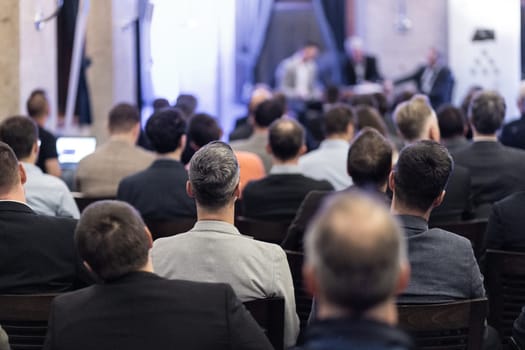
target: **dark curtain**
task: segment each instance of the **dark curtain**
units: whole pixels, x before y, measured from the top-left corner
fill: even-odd
[[[346,37],[346,0],[321,0],[320,2],[325,17],[331,32],[337,51],[342,52],[344,51],[344,41]]]
[[[79,0],[69,0],[64,2],[63,6],[57,18],[57,44],[58,84],[58,110],[60,116],[65,114],[71,62],[75,32],[76,21],[79,5]],[[92,120],[91,113],[91,108],[86,71],[90,64],[90,60],[86,56],[84,51],[82,55],[82,60],[80,70],[77,95],[75,106],[75,115],[79,117],[79,124],[84,125],[91,124]]]

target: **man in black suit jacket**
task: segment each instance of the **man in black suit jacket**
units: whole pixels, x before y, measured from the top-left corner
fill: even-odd
[[[346,55],[341,59],[342,77],[342,83],[345,85],[356,85],[365,81],[372,82],[377,82],[382,80],[382,77],[377,67],[377,61],[375,57],[370,55],[366,55],[363,51],[363,44],[361,39],[357,37],[349,37],[345,42]]]
[[[409,75],[394,81],[395,85],[411,81],[413,81],[416,85],[418,92],[425,94],[429,97],[431,104],[434,109],[438,109],[443,104],[451,102],[452,92],[454,84],[454,79],[452,73],[449,68],[440,62],[440,54],[435,48],[431,48],[428,53],[427,58],[427,63],[417,68],[415,72]]]
[[[347,171],[353,182],[353,186],[340,192],[353,190],[359,188],[370,192],[378,196],[390,207],[390,200],[385,193],[387,185],[387,180],[391,169],[393,149],[391,143],[380,134],[377,130],[369,128],[365,128],[356,136],[348,151],[347,164]],[[303,251],[303,239],[307,226],[318,211],[324,199],[330,195],[331,191],[312,191],[305,198],[301,204],[293,221],[288,229],[287,234],[282,243],[283,249],[295,251]]]
[[[491,249],[515,251],[525,251],[525,216],[522,214],[525,207],[525,192],[517,192],[493,204],[488,223],[486,241],[486,248]]]
[[[0,294],[27,294],[61,292],[84,286],[89,280],[84,281],[80,262],[75,252],[73,241],[73,234],[77,222],[73,219],[38,215],[25,203],[24,184],[26,180],[26,175],[22,164],[19,164],[13,151],[7,144],[0,142]]]
[[[223,284],[212,284],[175,280],[167,280],[154,274],[149,253],[152,243],[152,239],[138,213],[126,203],[115,201],[102,201],[89,206],[84,212],[79,222],[75,235],[76,246],[84,262],[98,279],[103,283],[57,297],[52,304],[45,349],[90,349],[164,349],[168,348],[197,349],[271,349],[269,342],[257,324],[235,296],[230,286]]]
[[[165,109],[157,112],[148,120],[146,127],[146,134],[158,157],[149,168],[125,178],[120,182],[117,193],[117,199],[128,202],[136,208],[145,220],[166,220],[178,217],[196,217],[195,201],[186,194],[186,184],[188,176],[184,166],[180,161],[181,155],[186,143],[186,125],[180,112],[175,109]]]
[[[306,150],[304,139],[304,130],[300,124],[292,119],[278,119],[272,123],[269,129],[269,139],[267,150],[272,156],[273,165],[269,174],[266,178],[248,183],[244,189],[242,202],[244,215],[251,218],[290,221],[294,218],[297,210],[307,194],[314,190],[333,190],[333,186],[328,181],[322,180],[315,180],[303,175],[298,164],[299,158]]]
[[[525,181],[522,180],[525,173],[525,151],[505,146],[498,142],[496,134],[504,119],[506,106],[503,97],[496,92],[486,91],[481,91],[474,96],[471,102],[469,119],[474,133],[474,143],[454,154],[455,162],[470,169],[472,183],[471,190],[473,197],[473,204],[476,209],[476,215],[480,217],[488,217],[491,205],[496,201],[500,200],[512,193],[525,190]]]
[[[517,103],[521,114],[521,117],[503,126],[500,135],[500,142],[506,146],[518,148],[525,149],[525,81],[523,81],[520,86],[519,95]]]

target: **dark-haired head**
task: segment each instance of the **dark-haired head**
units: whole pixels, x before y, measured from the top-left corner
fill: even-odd
[[[21,161],[27,161],[30,156],[37,154],[38,143],[38,128],[34,120],[30,118],[22,116],[14,116],[8,118],[1,123],[0,128],[0,141],[7,143],[13,150],[17,158]]]
[[[27,112],[29,116],[36,119],[43,118],[47,117],[49,115],[50,111],[49,103],[46,92],[42,89],[37,89],[32,91],[26,103]]]
[[[274,98],[263,101],[259,104],[255,110],[254,121],[256,127],[263,128],[267,128],[276,120],[282,117],[285,111],[281,101]]]
[[[163,109],[153,114],[148,121],[146,125],[146,134],[154,150],[160,154],[165,154],[174,152],[177,150],[181,150],[185,147],[186,137],[185,139],[186,128],[186,124],[181,112],[178,109],[172,108]]]
[[[134,106],[130,104],[124,103],[120,103],[113,107],[109,113],[108,127],[109,127],[110,134],[127,134],[133,132],[137,133],[138,137],[138,132],[140,121],[140,117],[138,109]]]
[[[299,157],[305,150],[304,129],[298,122],[292,119],[279,119],[272,123],[269,129],[269,141],[268,143],[272,156],[281,161],[288,161]]]
[[[5,200],[10,199],[10,194],[16,186],[19,186],[19,190],[23,192],[20,169],[18,160],[15,154],[9,145],[5,143],[0,141],[0,199]]]
[[[197,149],[213,141],[219,140],[222,135],[222,130],[217,122],[215,118],[205,113],[199,113],[190,118],[188,129],[188,136],[192,143],[194,148]]]
[[[323,124],[325,136],[329,137],[337,135],[347,135],[348,141],[350,141],[353,136],[354,131],[356,122],[354,111],[346,104],[339,103],[334,105],[324,114],[323,119]]]
[[[442,138],[447,139],[452,138],[458,136],[463,136],[466,129],[464,121],[464,116],[460,109],[453,106],[453,105],[448,104],[440,107],[437,112],[437,116],[441,135]]]

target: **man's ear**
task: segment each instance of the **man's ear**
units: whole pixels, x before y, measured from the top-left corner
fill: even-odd
[[[443,201],[446,194],[446,192],[444,189],[439,196],[433,201],[432,206],[434,208],[438,207]]]
[[[355,128],[353,124],[351,123],[349,123],[347,127],[347,133],[349,138],[348,140],[349,142],[354,138],[355,134]]]
[[[310,295],[314,297],[318,297],[319,293],[319,285],[317,281],[315,269],[310,265],[306,264],[304,264],[302,270],[303,280],[303,284]]]
[[[153,245],[153,240],[152,235],[148,227],[146,225],[145,227],[145,231],[148,238],[148,242],[149,242],[148,248],[151,249]]]
[[[402,294],[406,289],[408,286],[410,280],[411,270],[409,263],[406,260],[401,263],[397,284],[396,289],[396,295]]]
[[[186,184],[186,191],[188,195],[190,198],[194,198],[194,196],[192,188],[190,181],[187,181]]]
[[[272,150],[269,144],[266,144],[265,149],[267,153],[267,154],[272,155],[272,153],[273,155]]]
[[[299,152],[298,156],[299,155],[300,156],[306,153],[307,151],[307,146],[304,144],[303,144],[300,149]]]
[[[392,169],[391,171],[388,178],[388,185],[391,191],[394,192],[395,186],[394,176],[394,172]]]
[[[187,136],[186,135],[182,135],[179,141],[179,148],[183,151],[185,149],[187,140]]]
[[[428,136],[430,140],[440,143],[440,131],[437,119],[438,118],[434,116],[431,121],[430,123],[431,123],[429,130],[429,134]]]
[[[27,179],[27,177],[25,169],[21,162],[18,164],[19,170],[19,174],[22,186],[23,185],[26,183]]]
[[[38,140],[37,142],[35,142],[32,149],[32,153],[38,155],[39,151],[39,147],[40,148],[38,144]]]

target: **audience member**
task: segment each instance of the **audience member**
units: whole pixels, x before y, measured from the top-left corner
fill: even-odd
[[[432,140],[438,142],[440,141],[440,132],[436,115],[425,96],[421,95],[416,95],[408,101],[399,104],[394,113],[394,117],[400,136],[404,139],[407,144],[421,140]],[[453,170],[448,185],[445,197],[441,206],[432,212],[431,221],[458,221],[471,215],[470,187],[471,183],[469,170],[464,167],[456,165]]]
[[[155,275],[149,253],[152,243],[151,236],[137,212],[130,205],[117,201],[103,201],[91,205],[84,211],[75,233],[75,244],[85,264],[100,281],[98,285],[56,297],[52,304],[45,349],[160,349],[176,347],[186,349],[272,349],[270,344],[254,320],[240,303],[230,286],[223,284],[213,284],[168,280]]]
[[[523,214],[523,209],[525,206],[525,192],[518,192],[508,196],[501,200],[494,203],[489,217],[487,230],[486,243],[485,245],[487,249],[491,249],[511,251],[525,251],[525,233],[523,228],[525,227],[525,217]]]
[[[357,129],[360,130],[369,127],[375,129],[379,132],[384,136],[387,137],[388,133],[386,124],[376,108],[371,107],[362,105],[355,108],[355,113],[357,117]]]
[[[50,216],[38,215],[27,205],[23,186],[26,181],[26,173],[23,165],[18,162],[13,151],[7,144],[0,142],[0,228],[0,294],[28,294],[62,292],[84,284],[82,280],[81,265],[76,256],[73,245],[73,234],[76,224],[76,220],[69,218],[59,218]]]
[[[125,177],[142,170],[149,166],[155,158],[153,154],[135,146],[140,130],[140,117],[137,108],[131,105],[122,103],[117,105],[110,111],[108,124],[110,139],[93,153],[84,158],[79,162],[76,177],[77,190],[87,196],[96,197],[112,197],[116,195],[119,182]]]
[[[155,271],[166,278],[211,282],[223,282],[231,285],[239,298],[244,301],[273,296],[285,297],[285,346],[291,346],[295,343],[298,332],[298,318],[296,313],[293,284],[285,253],[281,248],[276,245],[254,240],[240,234],[233,224],[236,199],[239,195],[239,167],[233,152],[228,145],[217,141],[203,147],[197,151],[190,162],[188,192],[196,200],[198,221],[193,229],[186,233],[155,240],[151,254]]]
[[[455,162],[470,169],[472,180],[471,190],[473,199],[473,203],[476,209],[476,215],[480,217],[489,217],[490,208],[494,202],[500,200],[514,192],[525,190],[525,183],[522,178],[525,171],[525,151],[504,146],[497,141],[496,132],[501,126],[504,119],[506,107],[504,99],[497,92],[483,91],[474,95],[470,107],[469,118],[474,134],[473,143],[454,154]]]
[[[319,180],[328,180],[337,191],[346,188],[352,184],[351,178],[347,174],[345,165],[350,142],[354,136],[355,126],[355,117],[353,111],[348,106],[341,104],[337,104],[325,113],[323,120],[324,129],[326,137],[321,143],[318,149],[310,152],[304,155],[299,158],[299,164],[304,175]]]
[[[369,191],[379,196],[389,207],[390,201],[385,192],[387,188],[387,181],[392,165],[393,148],[390,142],[386,139],[376,130],[370,128],[366,128],[357,135],[349,149],[346,162],[346,170],[353,181],[353,186],[347,189],[350,190],[356,187]],[[301,204],[296,214],[294,219],[288,229],[287,234],[282,244],[283,249],[298,251],[303,251],[303,238],[307,225],[318,210],[324,198],[332,192],[328,191],[312,191],[305,198]]]
[[[141,128],[139,135],[138,142],[137,140],[137,145],[149,151],[153,151],[153,149],[149,140],[146,135],[144,130]],[[156,98],[153,102],[152,104],[153,108],[153,113],[155,113],[163,109],[171,107],[170,106],[170,104],[168,100],[164,98]],[[141,124],[142,126],[142,122],[141,120]]]
[[[210,142],[218,140],[222,137],[223,131],[215,119],[211,116],[205,113],[199,113],[192,116],[188,121],[187,136],[187,140],[185,148],[181,158],[183,164],[188,164],[195,152],[200,148]]]
[[[327,202],[323,210],[310,227],[306,240],[305,264],[303,270],[305,287],[315,296],[317,308],[317,319],[308,326],[298,349],[318,350],[409,349],[413,348],[409,337],[395,327],[397,320],[396,296],[408,285],[410,269],[407,259],[405,242],[399,225],[382,204],[357,191],[336,195]]]
[[[441,142],[452,154],[460,150],[464,147],[470,144],[465,135],[468,129],[465,123],[463,114],[460,109],[448,104],[441,106],[437,113],[438,122],[441,136]]]
[[[248,114],[244,117],[237,119],[235,125],[234,130],[230,133],[229,138],[230,142],[237,140],[246,139],[252,135],[255,116],[255,111],[260,103],[261,103],[272,98],[272,91],[266,86],[262,85],[260,86],[256,86],[252,92],[248,106]]]
[[[38,143],[38,129],[36,124],[32,119],[22,116],[16,116],[6,119],[0,126],[0,141],[7,143],[13,150],[17,158],[23,165],[27,179],[24,186],[27,203],[36,213],[46,215],[79,218],[80,214],[74,199],[66,184],[60,179],[52,175],[44,174],[40,168],[34,164],[38,157],[39,146]]]
[[[244,151],[254,153],[260,157],[264,164],[266,172],[269,172],[272,165],[272,156],[266,152],[266,147],[268,140],[268,128],[272,122],[282,117],[284,113],[283,107],[280,102],[275,99],[271,99],[260,103],[255,110],[254,121],[254,132],[248,139],[231,142],[231,147],[236,151]]]
[[[525,149],[525,81],[522,81],[520,85],[519,94],[518,98],[517,103],[520,113],[520,117],[516,120],[504,125],[501,131],[500,138],[501,143],[506,146],[519,148],[521,149]]]
[[[299,158],[305,151],[304,131],[301,125],[293,119],[281,119],[272,123],[269,129],[268,142],[268,151],[272,156],[274,164],[268,176],[260,180],[248,183],[243,192],[243,215],[252,218],[291,221],[294,217],[301,203],[309,192],[315,190],[333,190],[333,186],[327,180],[316,180],[303,175],[299,166]]]
[[[58,155],[56,145],[56,139],[54,135],[44,127],[49,117],[50,111],[50,107],[46,92],[40,89],[37,89],[32,92],[26,103],[27,114],[35,121],[38,126],[38,131],[40,142],[40,150],[36,164],[43,172],[57,177],[61,177],[61,169],[58,160]]]
[[[466,124],[468,129],[465,136],[468,140],[472,140],[473,136],[473,133],[471,125],[469,121],[469,110],[471,101],[474,95],[479,92],[483,90],[483,88],[482,87],[478,85],[474,85],[469,88],[461,103],[460,108],[463,114],[463,116],[466,120]]]
[[[470,241],[463,237],[438,228],[429,229],[428,224],[431,211],[443,201],[447,183],[453,168],[453,161],[446,148],[435,142],[426,140],[413,143],[402,150],[397,163],[389,178],[389,184],[393,192],[392,212],[397,215],[405,232],[408,245],[408,256],[412,270],[412,277],[407,289],[400,298],[400,302],[433,302],[484,297],[483,279],[476,261]]]
[[[186,124],[181,112],[177,109],[164,109],[151,116],[146,125],[146,133],[158,157],[147,169],[126,177],[120,182],[117,193],[117,199],[127,202],[138,210],[144,220],[167,220],[179,217],[196,217],[195,201],[186,194],[186,184],[188,177],[184,166],[180,161],[180,156],[186,144]]]
[[[180,94],[177,98],[174,107],[179,109],[182,113],[185,120],[187,120],[193,116],[194,115],[198,105],[198,101],[196,97],[190,94]]]
[[[349,37],[344,41],[345,53],[344,57],[341,61],[342,81],[342,85],[357,85],[366,82],[377,82],[382,80],[382,77],[377,66],[377,61],[374,56],[365,54],[363,42],[361,38],[353,36],[355,37]]]

